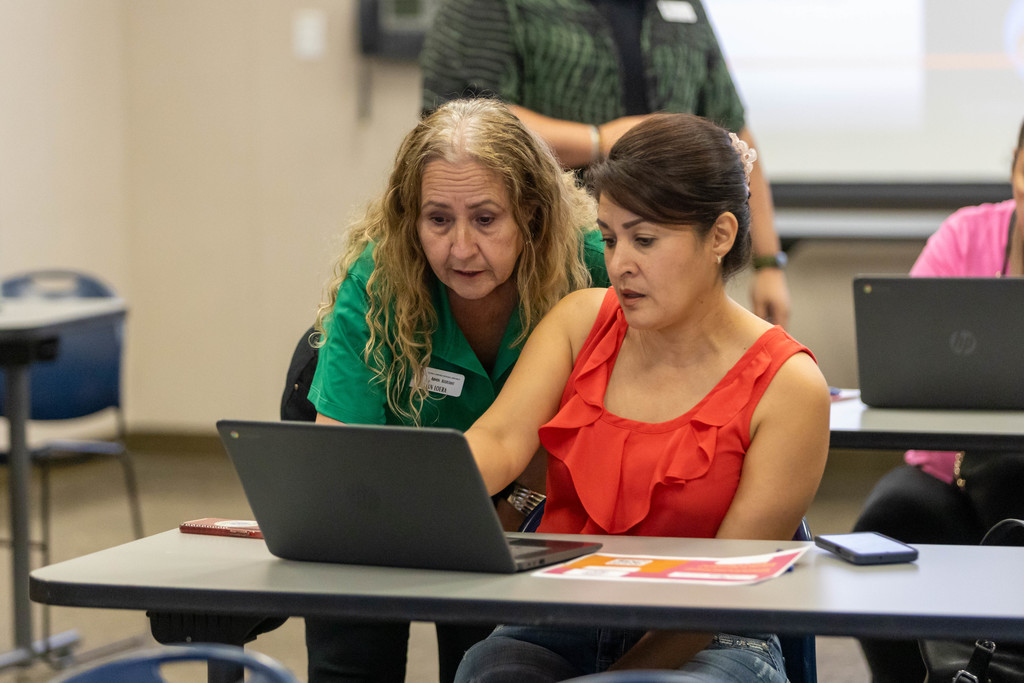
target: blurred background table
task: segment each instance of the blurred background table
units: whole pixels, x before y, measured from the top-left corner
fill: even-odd
[[[124,318],[127,309],[125,301],[119,298],[68,298],[51,300],[39,298],[0,298],[0,365],[6,374],[6,391],[5,414],[9,424],[9,483],[12,561],[12,616],[14,624],[14,650],[0,655],[0,669],[26,664],[39,654],[55,647],[67,647],[74,638],[74,634],[53,635],[48,642],[34,643],[29,585],[30,555],[29,519],[30,511],[30,457],[27,439],[27,426],[31,404],[29,370],[32,363],[54,359],[58,353],[61,333],[73,327],[105,323],[114,318]]]

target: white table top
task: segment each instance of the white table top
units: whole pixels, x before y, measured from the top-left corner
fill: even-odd
[[[101,319],[113,315],[120,315],[126,312],[126,303],[123,299],[114,297],[94,298],[69,298],[47,299],[25,297],[27,298],[0,298],[0,339],[30,332],[39,332],[48,331],[81,321]]]
[[[974,410],[948,410],[888,409],[868,407],[856,397],[832,402],[830,423],[831,433],[830,446],[838,448],[906,449],[911,448],[943,450],[1024,450],[1024,411]]]
[[[9,423],[9,489],[11,554],[12,609],[14,617],[15,650],[0,657],[2,666],[23,665],[39,654],[32,646],[33,633],[31,605],[27,588],[30,565],[29,531],[30,497],[30,464],[25,425],[29,416],[30,397],[29,364],[54,352],[53,342],[68,328],[107,324],[113,319],[124,318],[127,304],[120,298],[25,298],[0,298],[0,366],[5,367],[7,399],[4,413]]]
[[[164,611],[274,616],[320,616],[380,619],[443,620],[488,623],[614,624],[622,627],[767,630],[776,632],[924,637],[1018,637],[1024,626],[1024,548],[919,545],[920,558],[913,564],[857,567],[813,546],[788,574],[756,585],[729,587],[546,578],[528,572],[511,575],[356,566],[285,561],[270,555],[261,540],[182,534],[174,530],[33,571],[29,584],[33,600],[58,605]],[[605,543],[604,552],[668,556],[731,556],[755,554],[804,545],[798,542],[739,541],[592,536]]]

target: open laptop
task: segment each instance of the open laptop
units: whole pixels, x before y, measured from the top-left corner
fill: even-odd
[[[271,554],[293,560],[453,570],[511,573],[567,560],[599,549],[600,543],[543,540],[530,534],[505,534],[463,434],[450,429],[354,425],[320,425],[312,423],[221,420],[216,425]]]
[[[907,276],[859,276],[854,279],[854,304],[860,391],[865,404],[878,407],[961,409],[1024,409],[1024,278],[914,278]]]

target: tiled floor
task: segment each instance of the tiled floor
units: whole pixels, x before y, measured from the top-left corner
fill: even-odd
[[[183,520],[207,516],[226,517],[251,517],[244,496],[227,459],[219,450],[186,453],[155,449],[135,452],[143,498],[145,530],[148,534],[173,528]],[[63,467],[54,474],[55,522],[54,561],[70,558],[130,540],[130,528],[119,468],[112,462],[96,462]],[[818,498],[807,517],[814,533],[848,531],[864,497],[881,474],[897,462],[895,453],[833,452]],[[146,636],[147,622],[141,613],[108,610],[56,608],[52,612],[56,632],[74,628],[82,638],[76,652],[85,652],[128,637]],[[865,683],[869,678],[855,641],[845,638],[818,638],[819,679],[824,683]],[[278,630],[260,637],[251,647],[281,661],[304,680],[306,671],[302,621],[294,618]],[[436,657],[433,653],[432,626],[414,623],[407,678],[410,683],[431,683],[436,680]],[[0,618],[0,652],[10,649],[12,625],[6,612],[10,603],[10,551],[0,548],[0,604],[5,613]],[[0,683],[48,681],[59,672],[40,662],[30,668],[0,672]],[[0,530],[4,536],[9,529],[6,469],[0,469]]]

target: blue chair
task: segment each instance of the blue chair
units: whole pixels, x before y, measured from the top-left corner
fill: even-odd
[[[540,524],[543,514],[545,505],[545,501],[541,501],[534,509],[527,514],[519,529],[520,532],[535,532]]]
[[[62,439],[50,441],[31,450],[32,463],[40,469],[41,491],[40,501],[42,540],[33,544],[40,548],[44,566],[50,563],[51,533],[51,516],[50,465],[56,462],[106,457],[119,459],[124,474],[134,538],[143,536],[141,511],[135,469],[124,445],[125,423],[121,403],[121,379],[123,332],[123,320],[71,328],[60,335],[56,360],[34,363],[30,369],[30,420],[61,421],[89,416],[111,409],[116,420],[115,435],[109,440]],[[9,278],[0,283],[0,295],[9,298],[91,298],[116,296],[111,288],[91,276],[68,270],[44,270]],[[5,373],[0,369],[0,414],[4,414],[6,383]],[[44,606],[43,619],[44,638],[49,636],[49,608]],[[7,454],[0,451],[0,465],[7,464]]]
[[[188,646],[160,648],[137,653],[81,671],[70,673],[56,679],[50,683],[167,683],[162,673],[162,668],[167,666],[169,673],[176,663],[186,662],[205,661],[208,667],[219,666],[234,670],[239,674],[249,672],[248,683],[299,683],[298,679],[286,668],[274,659],[257,652],[249,652],[240,647],[215,644],[198,644]],[[240,676],[234,680],[242,680]]]
[[[785,662],[786,673],[790,683],[817,683],[816,664],[816,650],[815,635],[792,635],[780,636],[780,642]],[[598,674],[574,679],[578,682],[595,683],[672,683],[673,672],[649,671],[624,671]],[[520,528],[520,532],[534,532],[539,525],[543,514],[545,504],[543,501],[527,515]],[[813,538],[805,517],[803,518],[793,540],[810,542]]]
[[[676,670],[636,670],[608,671],[569,679],[566,683],[679,683],[680,675]]]

